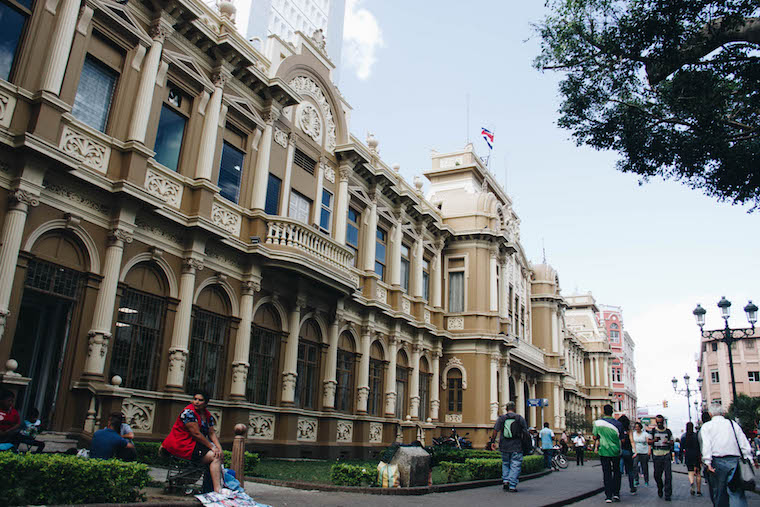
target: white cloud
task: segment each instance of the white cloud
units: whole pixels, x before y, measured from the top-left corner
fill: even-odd
[[[361,7],[362,0],[347,0],[344,24],[344,43],[343,51],[346,63],[355,70],[357,77],[361,80],[365,80],[370,77],[373,66],[377,59],[376,54],[377,49],[384,46],[381,29],[375,16],[365,8]]]

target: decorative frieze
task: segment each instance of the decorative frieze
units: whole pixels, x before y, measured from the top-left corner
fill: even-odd
[[[145,188],[150,194],[155,196],[172,206],[180,208],[183,191],[183,185],[175,181],[160,173],[148,168],[146,173]]]
[[[334,152],[336,144],[336,125],[330,105],[325,95],[317,83],[311,78],[304,76],[298,76],[289,83],[292,88],[300,94],[309,96],[314,99],[321,110],[323,116],[326,124],[324,129],[326,138],[325,148],[330,152]],[[303,120],[303,115],[299,114],[299,120]]]
[[[63,129],[59,146],[62,151],[81,161],[84,165],[103,173],[107,171],[109,161],[111,152],[111,148],[97,141],[88,135],[67,125]]]
[[[0,126],[5,127],[9,127],[15,109],[16,103],[16,98],[10,95],[3,92],[4,93],[0,93]]]
[[[402,298],[401,303],[402,311],[408,314],[412,313],[411,312],[411,304],[409,300],[405,298]]]
[[[251,439],[266,440],[273,440],[275,431],[275,415],[270,413],[254,412],[249,412],[249,425],[247,437]]]
[[[331,183],[335,183],[335,171],[332,167],[327,164],[323,164],[323,172],[325,179],[326,179]]]
[[[319,113],[315,107],[308,103],[304,102],[298,110],[298,125],[304,133],[313,139],[316,143],[321,144],[323,127]]]
[[[299,417],[297,423],[297,441],[310,442],[317,442],[318,420],[315,418],[303,417]]]
[[[214,224],[225,230],[235,236],[239,236],[241,227],[241,215],[223,207],[216,203],[212,205],[211,219]]]
[[[447,330],[464,330],[464,317],[449,317],[447,320]]]
[[[353,421],[339,420],[337,422],[337,429],[336,442],[353,442]]]
[[[97,199],[88,195],[86,190],[82,188],[61,185],[44,180],[43,185],[47,192],[57,195],[66,200],[72,203],[78,204],[88,208],[102,215],[110,215],[110,207],[102,203]]]
[[[426,324],[430,324],[431,322],[431,313],[429,310],[425,309],[424,312],[424,321]]]
[[[155,401],[151,400],[136,398],[127,398],[122,403],[122,413],[124,414],[126,423],[129,424],[136,433],[151,433],[153,430],[155,411]]]
[[[274,138],[275,142],[284,148],[287,148],[288,144],[288,134],[284,131],[280,129],[275,127],[274,130]]]
[[[387,291],[384,287],[380,286],[376,286],[376,299],[383,303],[387,303]]]
[[[450,413],[445,415],[445,422],[448,423],[461,423],[462,421],[462,414]]]
[[[382,423],[376,422],[369,422],[369,443],[382,443],[382,433],[383,427]]]

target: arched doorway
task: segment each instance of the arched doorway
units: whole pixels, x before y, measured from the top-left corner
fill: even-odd
[[[297,367],[297,375],[295,391],[295,406],[300,408],[317,409],[319,388],[319,377],[321,353],[320,353],[322,337],[319,326],[312,318],[305,322],[301,328],[299,336]]]
[[[432,377],[427,359],[425,357],[421,357],[419,367],[419,395],[420,399],[419,412],[419,421],[426,421],[429,416],[430,397],[431,381]]]
[[[355,343],[350,332],[343,332],[340,337],[337,353],[336,374],[336,378],[337,382],[336,387],[335,410],[339,412],[352,413],[354,405],[355,381],[356,354]]]
[[[377,340],[372,345],[370,351],[370,372],[369,377],[370,391],[368,401],[368,415],[381,416],[383,411],[383,403],[384,391],[383,387],[385,372],[385,367],[386,361],[383,360],[384,356],[382,347]]]
[[[201,291],[193,308],[193,313],[187,371],[186,392],[193,394],[199,390],[204,390],[213,398],[219,398],[222,392],[222,385],[226,369],[226,349],[230,332],[231,318],[231,306],[228,296],[219,285],[209,285]]]
[[[408,412],[408,407],[409,363],[405,350],[399,350],[397,357],[396,386],[396,392],[397,396],[396,401],[396,417],[399,419],[404,420]]]
[[[280,344],[282,333],[281,319],[275,307],[270,304],[264,304],[256,312],[251,330],[251,339],[249,353],[249,372],[246,385],[246,398],[249,402],[264,405],[275,405],[278,381],[278,367]]]

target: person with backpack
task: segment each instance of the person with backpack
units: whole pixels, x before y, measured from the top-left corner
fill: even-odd
[[[515,404],[512,400],[506,403],[506,413],[498,418],[495,424],[489,446],[490,450],[496,450],[495,439],[499,436],[498,448],[502,456],[502,479],[504,491],[517,492],[517,485],[522,466],[524,453],[530,452],[530,440],[526,419],[515,412]]]
[[[593,436],[595,440],[595,448],[598,452],[603,474],[603,480],[606,503],[610,503],[620,501],[621,473],[620,468],[621,442],[624,436],[623,426],[618,420],[613,418],[613,407],[607,403],[603,408],[604,417],[593,422]]]

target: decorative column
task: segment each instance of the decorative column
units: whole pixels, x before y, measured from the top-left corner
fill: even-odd
[[[55,23],[49,46],[50,50],[43,69],[41,90],[50,92],[56,95],[60,94],[62,83],[67,65],[75,31],[80,5],[80,0],[61,0],[55,13]],[[92,12],[91,8],[85,5],[85,9],[90,9],[89,16]]]
[[[560,426],[561,429],[565,429],[566,425],[566,418],[565,411],[566,409],[565,404],[564,389],[561,385],[559,388],[559,404]]]
[[[508,291],[507,287],[508,283],[507,268],[507,257],[502,255],[499,259],[500,270],[499,285],[497,289],[499,293],[499,314],[500,318],[504,319],[508,318]]]
[[[284,360],[282,390],[281,400],[284,405],[293,405],[294,403],[297,374],[298,347],[299,341],[301,310],[306,304],[306,300],[305,296],[299,294],[289,315],[289,334],[287,342]]]
[[[261,290],[261,281],[259,276],[257,279],[247,280],[242,283],[242,294],[240,302],[240,323],[237,332],[235,349],[232,366],[232,371],[231,398],[236,399],[245,399],[247,379],[250,365],[249,360],[251,333],[253,314],[254,295]]]
[[[274,122],[280,117],[280,111],[271,106],[265,114],[265,127],[260,141],[253,181],[253,190],[252,209],[264,209],[266,200],[266,193],[268,184],[269,166],[272,145]],[[282,214],[287,216],[287,210],[283,210]]]
[[[35,207],[39,205],[38,197],[25,190],[18,189],[9,193],[9,207],[5,217],[2,232],[0,236],[0,342],[3,337],[7,318],[9,314],[9,304],[25,225],[28,213],[30,207]]]
[[[516,412],[524,417],[525,417],[525,408],[524,389],[524,385],[526,377],[525,374],[521,373],[518,378],[516,388],[517,391],[516,396]]]
[[[343,313],[338,309],[336,313],[335,317],[328,330],[328,347],[323,386],[323,408],[329,410],[335,408],[335,397],[337,382],[337,357],[339,334],[339,330],[343,320]],[[339,300],[339,309],[342,306],[342,300]]]
[[[335,207],[335,221],[334,234],[333,238],[341,245],[345,245],[346,235],[346,230],[348,207],[349,200],[348,185],[349,178],[352,170],[352,164],[345,160],[340,162],[339,171],[339,181]],[[355,265],[360,266],[357,258]]]
[[[280,215],[287,216],[289,211],[289,200],[291,189],[292,169],[296,144],[296,135],[292,132],[288,134],[288,145],[286,157],[286,162],[284,178],[282,184],[282,194],[280,210]]]
[[[494,248],[490,250],[489,279],[489,311],[493,312],[497,312],[499,308],[498,305],[498,287],[497,283],[498,279],[498,261],[497,263],[498,250]]]
[[[559,403],[560,389],[558,383],[553,383],[553,410],[554,420],[553,425],[556,430],[560,427],[560,401]]]
[[[501,413],[506,413],[506,404],[510,401],[509,382],[509,377],[510,379],[508,360],[506,359],[502,361],[500,377],[501,385],[502,396]]]
[[[397,395],[396,390],[396,378],[397,360],[399,340],[398,340],[397,336],[391,335],[389,338],[389,365],[386,374],[385,415],[388,417],[395,417],[396,409],[396,399]]]
[[[419,392],[419,383],[420,371],[419,366],[422,348],[421,343],[415,343],[412,348],[411,360],[412,364],[412,373],[410,381],[410,416],[412,420],[419,420],[420,397]]]
[[[498,388],[498,380],[499,358],[497,355],[493,354],[490,359],[490,415],[491,421],[495,421],[498,417],[499,413]]]
[[[212,76],[215,87],[210,99],[206,106],[202,131],[202,135],[197,160],[196,174],[194,178],[199,179],[211,180],[213,169],[213,165],[215,150],[217,145],[217,141],[222,102],[223,90],[228,76],[226,72],[220,69]],[[258,156],[261,157],[261,151]]]
[[[103,278],[97,296],[91,329],[88,334],[89,339],[87,359],[84,368],[83,375],[89,377],[102,378],[105,368],[105,359],[109,342],[112,335],[113,318],[118,282],[125,243],[131,243],[133,239],[132,234],[124,229],[117,228],[110,231],[108,247],[105,254],[105,260],[102,274]]]
[[[439,417],[440,399],[440,358],[442,355],[439,348],[433,351],[432,358],[432,379],[430,389],[430,416],[433,421],[438,421]]]
[[[364,220],[365,228],[364,260],[363,267],[365,271],[374,272],[376,252],[377,220],[377,195],[380,189],[374,188],[369,191],[370,204],[366,211]]]
[[[537,408],[534,406],[530,406],[529,409],[530,424],[537,427]],[[536,397],[536,381],[532,380],[528,385],[530,398],[535,399]]]
[[[441,282],[443,274],[442,257],[442,251],[444,244],[443,240],[436,243],[436,248],[431,269],[430,278],[431,276],[431,303],[434,308],[442,308],[442,293]]]
[[[421,226],[418,230],[418,235],[414,242],[413,251],[413,257],[411,277],[410,283],[411,295],[416,298],[422,298],[423,263],[424,255],[423,237],[422,233],[424,229]]]
[[[396,222],[391,229],[389,236],[389,249],[390,255],[388,259],[389,269],[389,282],[394,287],[399,287],[401,283],[400,271],[401,259],[401,248],[403,236],[400,224]]]
[[[319,227],[319,222],[321,213],[323,186],[324,175],[326,160],[322,155],[319,160],[316,172],[316,177],[317,187],[312,212],[312,223]]]
[[[153,22],[150,28],[150,32],[153,42],[142,65],[142,69],[138,89],[132,107],[133,113],[129,127],[127,140],[144,143],[148,121],[150,115],[157,75],[161,61],[161,55],[168,28],[160,19]]]
[[[372,324],[362,327],[361,346],[361,355],[359,367],[358,385],[357,392],[357,413],[366,414],[368,406],[369,384],[370,347],[373,330]]]
[[[171,345],[169,351],[169,365],[167,375],[167,386],[168,390],[182,391],[184,386],[185,367],[189,350],[189,340],[192,315],[192,307],[194,294],[196,273],[204,268],[201,260],[190,256],[183,261],[179,292],[179,302],[176,312]]]

